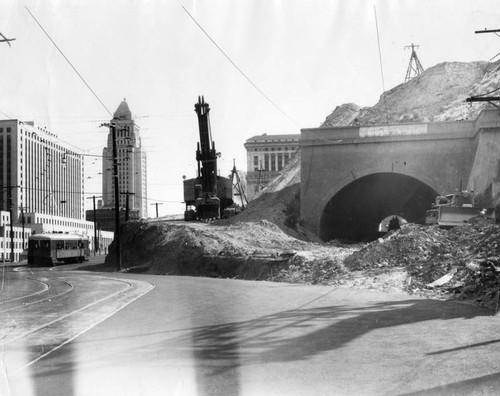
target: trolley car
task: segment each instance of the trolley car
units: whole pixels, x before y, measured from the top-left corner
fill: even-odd
[[[61,262],[65,264],[70,263],[82,262],[88,260],[90,254],[89,243],[89,239],[78,234],[70,234],[54,233],[52,234],[38,234],[30,236],[28,242],[28,265],[33,266],[54,266]]]

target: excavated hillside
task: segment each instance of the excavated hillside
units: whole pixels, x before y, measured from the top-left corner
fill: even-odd
[[[372,107],[361,107],[355,104],[346,104],[336,107],[331,114],[327,116],[321,127],[350,126],[396,123],[445,121],[475,119],[487,103],[476,103],[472,106],[465,102],[466,97],[486,94],[498,88],[500,84],[500,61],[494,63],[484,62],[472,62],[468,63],[454,62],[446,62],[433,66],[411,80],[396,87],[382,94],[377,104]]]
[[[500,299],[500,226],[489,219],[479,218],[452,230],[442,230],[435,226],[427,227],[408,224],[369,244],[344,245],[338,241],[323,243],[314,242],[314,237],[301,230],[299,222],[300,194],[300,150],[278,178],[269,183],[248,206],[245,211],[231,218],[210,224],[193,222],[151,221],[129,222],[124,226],[122,240],[123,265],[126,270],[156,274],[171,274],[267,280],[368,288],[392,292],[416,293],[436,298],[457,298],[473,300],[497,310]],[[445,62],[430,68],[412,80],[385,92],[374,107],[361,107],[353,103],[337,106],[321,126],[368,125],[382,123],[418,122],[475,119],[486,104],[467,105],[464,101],[466,97],[490,93],[500,86],[500,63],[475,62],[469,63]],[[113,244],[105,263],[111,271],[115,268]]]

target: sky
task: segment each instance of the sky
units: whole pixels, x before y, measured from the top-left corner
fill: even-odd
[[[218,163],[221,176],[229,176],[235,160],[236,168],[246,171],[246,153],[243,144],[250,137],[262,134],[300,133],[301,128],[318,127],[336,106],[347,103],[373,107],[383,92],[403,83],[411,54],[405,47],[413,43],[419,46],[416,50],[424,69],[442,62],[488,61],[500,51],[500,37],[494,34],[474,34],[476,30],[500,28],[500,7],[496,0],[148,0],[1,0],[0,5],[0,33],[17,39],[9,46],[0,42],[0,119],[14,118],[43,125],[85,155],[85,197],[102,194],[102,149],[106,144],[108,130],[100,125],[109,121],[122,100],[126,99],[136,123],[140,126],[143,148],[147,153],[148,201],[149,215],[154,217],[157,202],[160,216],[184,212],[182,178],[196,176],[195,150],[199,135],[194,105],[201,94],[209,104],[212,135],[221,157]],[[53,40],[49,40],[33,16]],[[85,202],[90,210],[92,199]]]

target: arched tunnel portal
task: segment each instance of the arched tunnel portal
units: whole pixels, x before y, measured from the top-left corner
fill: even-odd
[[[396,173],[376,173],[357,179],[346,186],[333,196],[323,211],[320,222],[320,238],[325,241],[334,239],[363,240],[367,241],[376,239],[380,235],[379,226],[382,220],[392,215],[399,216],[410,222],[423,224],[425,220],[425,211],[431,207],[433,200],[438,195],[436,191],[424,183],[412,177]]]

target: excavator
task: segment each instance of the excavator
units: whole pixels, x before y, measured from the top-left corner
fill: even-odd
[[[195,111],[198,117],[199,133],[200,140],[197,144],[196,156],[197,164],[197,177],[192,179],[184,179],[183,185],[184,189],[184,200],[186,207],[184,218],[187,221],[197,220],[208,221],[219,219],[223,210],[233,204],[232,180],[228,178],[217,175],[217,159],[220,154],[216,152],[215,143],[212,139],[209,116],[210,109],[209,104],[205,102],[204,97],[200,96],[195,106]]]

